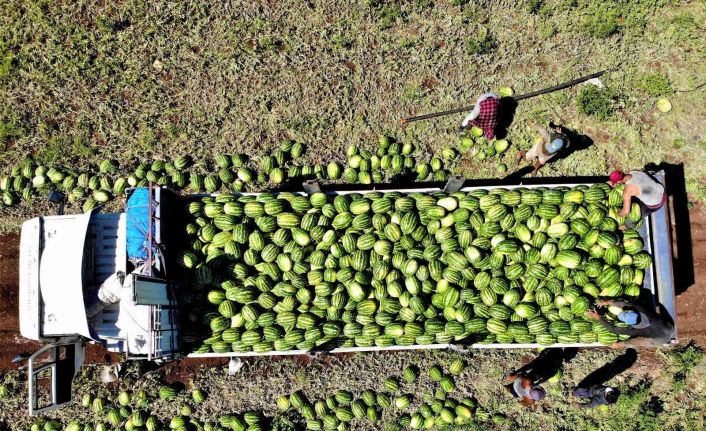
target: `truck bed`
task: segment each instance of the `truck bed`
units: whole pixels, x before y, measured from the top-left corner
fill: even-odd
[[[90,323],[97,336],[109,351],[125,353],[132,358],[150,358],[171,355],[178,344],[176,322],[172,308],[153,305],[138,304],[126,277],[124,292],[119,303],[110,305],[93,317]],[[112,275],[119,271],[127,274],[135,269],[128,255],[128,225],[138,225],[138,229],[147,229],[149,223],[144,220],[147,214],[142,212],[130,213],[129,208],[127,212],[106,214],[96,213],[92,216],[87,235],[84,269],[84,281],[97,288]],[[162,245],[163,229],[160,216],[164,211],[169,212],[174,210],[169,206],[176,204],[171,193],[162,193],[162,188],[154,189],[155,215],[152,221],[155,234],[154,243]],[[154,258],[152,263],[158,270],[162,269],[163,260]],[[142,293],[163,296],[165,292],[158,290]],[[167,195],[166,202],[163,209],[161,200]],[[152,297],[147,300],[157,301],[162,298]],[[89,296],[96,295],[94,290]],[[128,207],[131,202],[128,197]]]
[[[644,242],[644,247],[654,258],[653,264],[645,274],[643,288],[651,292],[655,307],[662,306],[674,321],[676,316],[676,307],[672,267],[671,241],[668,204],[665,204],[662,208],[648,217],[639,232]],[[360,347],[336,348],[326,351],[332,353],[341,353],[379,351],[389,351],[431,349],[451,349],[456,350],[479,349],[509,349],[559,347],[604,347],[599,343],[573,343],[569,344],[559,343],[548,346],[535,343],[528,344],[512,343],[508,344],[500,343],[493,343],[453,344],[441,344],[381,347]],[[262,353],[249,352],[245,353],[232,352],[226,353],[191,353],[187,356],[196,358],[219,357],[279,356],[309,354],[309,351],[295,350],[287,351],[273,351]],[[460,192],[469,192],[476,189],[553,187],[566,186],[570,187],[582,184],[589,185],[593,183],[567,183],[563,184],[537,184],[531,185],[519,184],[513,185],[469,187],[461,188]],[[439,186],[429,188],[418,188],[387,190],[375,190],[382,193],[394,191],[405,193],[416,192],[429,193],[443,191]],[[337,194],[366,193],[373,190],[352,190],[350,191],[336,191]],[[664,172],[654,175],[664,183]],[[672,338],[676,342],[677,331],[675,322]],[[258,193],[247,193],[251,195],[258,195]]]

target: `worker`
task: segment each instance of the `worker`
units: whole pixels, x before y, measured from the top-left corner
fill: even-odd
[[[519,151],[515,160],[518,162],[523,158],[530,162],[534,161],[534,168],[530,176],[536,176],[538,170],[548,162],[562,150],[568,149],[570,142],[566,131],[562,126],[558,126],[552,123],[549,124],[549,130],[537,125],[534,120],[529,120],[528,125],[534,128],[538,131],[542,138],[541,142],[537,142],[529,151]]]
[[[498,95],[494,93],[486,93],[478,97],[474,108],[462,122],[462,130],[471,126],[476,126],[483,130],[486,139],[491,140],[495,138],[495,130],[497,123],[499,103],[500,104]]]
[[[557,374],[557,371],[561,369],[563,362],[569,358],[571,354],[575,354],[573,350],[551,348],[544,350],[534,359],[517,370],[509,373],[505,378],[513,383],[504,386],[512,395],[521,399],[521,405],[530,406],[546,397],[546,391],[539,384],[548,380]]]
[[[621,327],[615,326],[610,323],[596,311],[588,311],[586,315],[590,318],[597,320],[606,328],[612,332],[619,335],[626,335],[631,337],[629,344],[649,348],[660,347],[670,342],[673,330],[673,324],[658,314],[653,310],[646,308],[638,304],[630,304],[623,301],[613,300],[596,300],[596,306],[609,307],[609,312],[616,316],[618,321],[630,325],[627,327]],[[618,343],[613,347],[620,347]]]
[[[520,398],[520,403],[525,406],[531,406],[537,401],[543,400],[546,396],[546,392],[540,385],[536,384],[529,373],[519,372],[514,372],[506,375],[506,380],[513,382],[505,386],[506,390],[516,397]]]
[[[574,404],[580,408],[592,408],[597,406],[614,404],[617,400],[619,396],[619,392],[617,389],[607,386],[593,386],[589,388],[579,387],[575,388],[572,392],[572,396],[579,398],[587,398],[589,402],[583,403],[578,402]]]
[[[633,201],[638,204],[640,208],[640,219],[644,218],[656,211],[664,205],[667,197],[665,191],[664,186],[651,176],[645,172],[635,170],[625,173],[619,170],[615,170],[610,174],[609,179],[611,185],[615,187],[619,184],[623,184],[623,205],[621,211],[617,214],[622,217],[626,217],[630,212]],[[625,226],[632,229],[636,223],[630,220],[626,220]]]

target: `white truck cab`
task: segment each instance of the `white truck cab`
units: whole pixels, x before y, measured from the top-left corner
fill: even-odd
[[[49,343],[28,359],[29,393],[29,411],[32,415],[59,407],[71,400],[71,381],[84,361],[85,343],[92,342],[104,346],[108,351],[124,353],[128,358],[156,360],[170,358],[178,353],[178,313],[171,283],[165,278],[161,215],[169,205],[162,203],[173,198],[167,189],[138,188],[128,190],[126,212],[102,214],[97,210],[84,214],[37,217],[26,222],[22,225],[20,247],[20,330],[23,337]]]

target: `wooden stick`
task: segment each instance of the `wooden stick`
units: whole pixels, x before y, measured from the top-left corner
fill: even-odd
[[[604,70],[599,72],[589,75],[548,88],[512,97],[516,101],[527,99],[533,97],[567,88],[597,77],[601,76],[608,70]],[[404,118],[400,120],[401,125],[405,125],[408,123],[457,113],[469,111],[473,109],[474,105],[449,110],[426,114],[417,116]]]

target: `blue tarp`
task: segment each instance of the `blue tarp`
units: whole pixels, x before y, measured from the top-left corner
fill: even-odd
[[[148,188],[137,188],[132,193],[128,199],[126,213],[127,254],[129,260],[133,262],[146,262],[148,255],[148,247],[150,247],[148,238],[149,220],[152,215],[149,211],[149,192]],[[152,226],[152,238],[154,238],[154,223]]]

